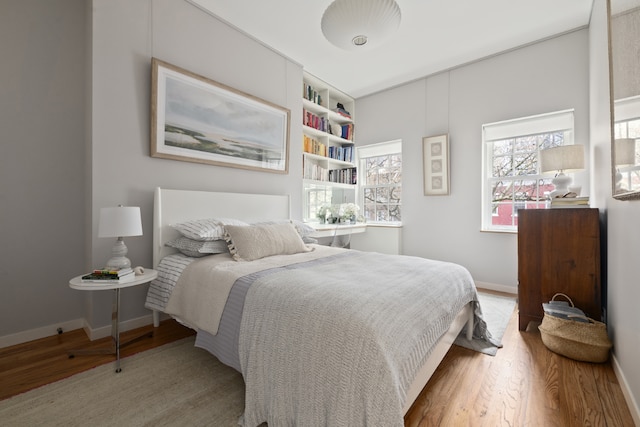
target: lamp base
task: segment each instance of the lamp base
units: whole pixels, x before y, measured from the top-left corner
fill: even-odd
[[[115,269],[130,268],[131,264],[130,260],[126,256],[128,250],[124,242],[122,237],[119,237],[116,242],[112,249],[112,256],[107,262],[106,267],[111,269]]]
[[[106,268],[115,270],[119,270],[125,268],[130,268],[131,264],[130,260],[126,257],[111,257],[107,262],[105,266]]]
[[[558,197],[562,197],[569,192],[568,186],[572,183],[572,178],[566,175],[562,172],[560,172],[553,178],[552,182],[555,188],[549,195],[551,199]]]

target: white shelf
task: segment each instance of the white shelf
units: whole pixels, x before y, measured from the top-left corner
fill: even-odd
[[[309,179],[303,179],[303,182],[304,186],[308,187],[313,185],[318,186],[330,186],[336,188],[354,189],[357,186],[354,184],[350,184],[338,183],[329,181],[325,181]]]
[[[304,125],[303,126],[303,132],[308,135],[319,139],[324,138],[328,138],[329,142],[333,145],[353,145],[354,143],[353,141],[345,139],[317,129]]]
[[[336,169],[351,168],[356,167],[355,163],[340,160],[324,156],[322,156],[310,153],[304,152],[303,155],[305,158],[319,162],[326,162],[327,169]]]

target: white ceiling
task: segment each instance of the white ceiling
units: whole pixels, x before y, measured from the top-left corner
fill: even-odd
[[[188,0],[304,67],[310,73],[356,98],[483,58],[491,55],[588,25],[594,0],[396,0],[401,10],[402,17],[399,29],[387,42],[377,48],[353,52],[335,47],[324,38],[320,27],[321,17],[332,0]]]

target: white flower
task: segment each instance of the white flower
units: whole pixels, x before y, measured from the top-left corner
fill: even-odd
[[[359,212],[359,206],[353,203],[340,204],[339,215],[342,218],[349,219],[354,216]]]

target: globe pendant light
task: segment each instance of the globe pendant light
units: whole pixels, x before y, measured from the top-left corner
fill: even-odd
[[[400,8],[394,0],[336,0],[326,8],[321,21],[321,29],[326,39],[337,47],[347,50],[369,49],[380,45],[392,35],[398,29],[401,18]]]

